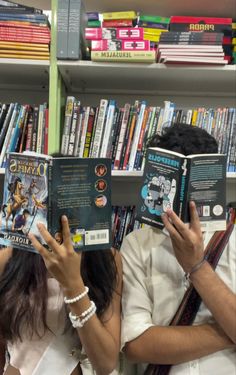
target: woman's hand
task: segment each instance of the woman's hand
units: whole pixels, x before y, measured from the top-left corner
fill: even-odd
[[[165,215],[163,215],[162,219],[166,229],[169,232],[175,254],[178,261],[184,270],[186,272],[190,272],[193,267],[203,259],[204,246],[199,217],[196,208],[195,203],[191,201],[189,205],[190,211],[190,224],[189,226],[183,223],[181,219],[171,210],[168,210]]]
[[[29,233],[29,237],[35,249],[40,253],[44,260],[46,266],[51,275],[56,278],[65,290],[72,290],[78,285],[82,285],[82,280],[80,271],[81,261],[81,253],[75,252],[71,241],[70,231],[67,217],[63,215],[61,219],[62,225],[63,244],[60,244],[52,237],[43,224],[37,224],[40,233],[45,241],[49,247],[49,250],[44,247],[35,237],[35,236]]]

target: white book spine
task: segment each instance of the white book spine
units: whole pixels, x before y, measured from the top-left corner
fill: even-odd
[[[74,105],[74,107],[72,121],[70,135],[69,140],[68,153],[66,153],[70,156],[73,156],[74,147],[76,134],[77,123],[78,121],[79,110],[80,102],[79,102]]]
[[[0,156],[0,167],[1,167],[6,153],[7,147],[9,143],[12,132],[15,122],[18,111],[18,103],[16,103],[14,107],[14,109],[11,118],[8,128],[3,145]]]
[[[42,140],[43,132],[43,125],[44,109],[44,105],[40,105],[39,108],[38,125],[37,134],[37,138],[36,151],[37,153],[41,153]]]
[[[85,144],[87,129],[89,117],[90,109],[90,107],[88,106],[85,111],[83,124],[81,131],[81,137],[79,151],[79,157],[83,157],[84,148]]]
[[[100,106],[98,116],[96,125],[96,129],[94,137],[93,148],[91,153],[91,157],[99,157],[100,147],[102,139],[104,123],[105,121],[106,112],[108,104],[108,100],[104,99],[103,98],[100,102]]]
[[[65,112],[64,126],[63,131],[61,147],[61,152],[63,155],[67,155],[69,144],[70,133],[71,127],[72,118],[74,105],[75,101],[75,97],[71,96],[68,96],[67,98]]]
[[[111,101],[108,107],[107,117],[104,132],[103,141],[101,146],[100,157],[107,157],[107,151],[112,129],[113,121],[115,110],[115,101]]]
[[[140,133],[142,125],[144,114],[146,107],[146,103],[143,103],[143,101],[140,107],[140,111],[138,117],[137,124],[136,124],[134,136],[133,141],[131,148],[130,156],[129,161],[129,171],[133,170],[134,166],[135,158],[138,144],[139,138]]]

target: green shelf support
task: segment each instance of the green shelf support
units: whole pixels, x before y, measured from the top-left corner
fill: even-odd
[[[51,154],[60,151],[61,127],[62,109],[64,105],[64,86],[59,70],[58,70],[56,54],[57,50],[57,12],[58,0],[52,0],[51,4],[52,6],[51,34],[50,66],[49,87],[49,115],[48,146],[48,153]]]

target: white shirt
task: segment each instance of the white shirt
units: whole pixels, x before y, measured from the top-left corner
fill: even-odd
[[[122,306],[123,312],[122,335],[122,343],[123,345],[139,336],[150,327],[156,325],[167,326],[174,315],[183,297],[188,285],[184,277],[184,271],[178,263],[174,254],[171,243],[170,238],[157,229],[147,227],[135,231],[131,233],[124,239],[121,250],[123,261],[123,291]],[[204,357],[200,359],[171,367],[170,375],[236,375],[236,349],[228,349]],[[236,234],[235,227],[229,241],[224,250],[217,267],[216,271],[221,278],[228,286],[232,290],[236,293]],[[202,302],[194,323],[196,325],[214,321],[210,312]],[[206,246],[213,233],[206,233],[204,242]],[[146,364],[139,366],[138,374],[143,374]]]

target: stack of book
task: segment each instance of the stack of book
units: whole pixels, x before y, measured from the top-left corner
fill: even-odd
[[[170,32],[166,34],[161,35],[158,48],[159,58],[159,62],[170,63],[183,63],[206,64],[215,64],[224,65],[229,63],[232,58],[231,48],[232,36],[232,18],[218,18],[194,17],[172,16],[170,23]]]
[[[42,12],[44,11],[35,8],[22,5],[8,1],[0,1],[0,58],[7,58],[30,59],[45,60],[49,59],[50,28],[47,16]]]
[[[100,28],[86,28],[85,33],[85,38],[91,42],[91,61],[106,61],[129,62],[142,62],[151,63],[156,61],[156,54],[155,49],[151,46],[151,42],[144,35],[144,29],[140,27],[134,27],[137,17],[136,11],[128,11],[126,12],[121,12],[103,13],[101,16],[103,20],[102,27]]]
[[[170,19],[171,18],[152,15],[144,15],[140,14],[138,20],[138,27],[142,27],[144,30],[144,39],[152,42],[155,48],[157,48],[158,43],[160,39],[161,34],[169,31],[169,25]]]
[[[5,103],[0,104],[0,167],[5,167],[6,155],[7,152],[14,152],[33,151],[46,154],[48,153],[48,112],[47,103],[33,106],[27,105],[21,105],[18,103],[5,104]]]

